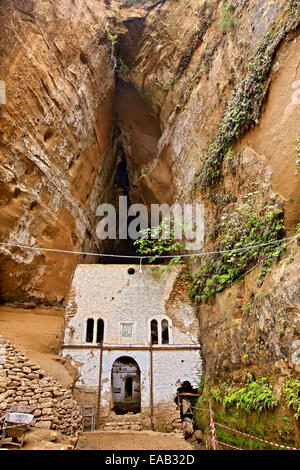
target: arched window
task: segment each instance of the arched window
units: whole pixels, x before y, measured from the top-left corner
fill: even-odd
[[[162,344],[169,344],[169,324],[167,320],[165,319],[163,319],[161,324],[162,328]]]
[[[88,319],[87,322],[86,338],[86,342],[91,343],[93,343],[94,329],[94,319]]]
[[[158,323],[155,319],[151,321],[151,332],[152,344],[158,344]]]
[[[97,337],[96,341],[97,343],[101,343],[103,341],[104,335],[104,321],[102,319],[98,319],[97,326]]]

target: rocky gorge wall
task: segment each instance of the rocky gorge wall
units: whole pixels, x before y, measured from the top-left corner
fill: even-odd
[[[137,168],[135,174],[140,193],[146,201],[165,202],[197,202],[205,205],[206,226],[205,251],[229,250],[292,236],[299,232],[300,194],[298,159],[299,106],[295,97],[299,75],[299,2],[250,2],[246,1],[226,2],[200,1],[187,2],[165,1],[144,12],[137,5],[131,9],[121,8],[115,16],[126,25],[127,31],[120,42],[119,53],[128,69],[123,79],[134,84],[160,124],[161,133],[155,157]],[[228,257],[217,256],[191,262],[191,293],[200,322],[201,340],[206,373],[200,384],[202,409],[206,407],[208,398],[212,398],[220,422],[277,442],[299,443],[299,424],[296,411],[299,404],[299,365],[296,358],[299,339],[299,245],[295,242],[284,251],[277,244],[268,252],[255,252]],[[250,442],[220,433],[227,442],[248,448]],[[197,424],[203,431],[208,424],[208,415],[198,413],[195,417]],[[232,394],[244,386],[244,395]],[[263,404],[259,410],[259,399]]]

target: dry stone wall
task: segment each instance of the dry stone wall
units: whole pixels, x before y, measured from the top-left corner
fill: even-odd
[[[39,428],[56,430],[68,435],[75,435],[79,432],[81,424],[80,410],[73,398],[70,390],[65,389],[50,376],[47,375],[38,365],[34,364],[14,347],[10,341],[4,340],[0,335],[0,345],[1,349],[0,364],[0,417],[14,406],[31,406],[35,408],[33,425]]]

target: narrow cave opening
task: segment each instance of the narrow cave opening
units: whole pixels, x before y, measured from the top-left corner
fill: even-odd
[[[172,168],[173,162],[172,150],[168,146],[160,153],[159,148],[159,143],[162,136],[161,120],[160,116],[161,106],[144,88],[137,83],[131,73],[135,65],[137,53],[142,44],[141,40],[145,26],[145,18],[131,18],[123,22],[127,31],[119,34],[118,39],[113,48],[115,72],[115,79],[113,121],[111,151],[114,164],[113,174],[110,175],[109,200],[105,201],[114,205],[117,213],[117,239],[107,241],[104,245],[106,254],[127,256],[131,258],[101,258],[98,262],[109,264],[131,264],[136,265],[140,263],[140,256],[132,239],[119,237],[119,196],[126,196],[128,200],[128,207],[137,204],[143,204],[148,210],[147,216],[150,228],[152,204],[172,206],[175,198]],[[127,221],[123,223],[122,228],[127,223],[127,229],[136,217],[127,216]],[[143,260],[143,264],[147,264],[148,260]]]
[[[120,189],[122,190],[124,195],[128,196],[129,188],[129,177],[127,167],[127,165],[126,156],[123,148],[119,143],[117,151],[120,156],[120,158],[115,175],[113,185],[114,189]]]
[[[122,196],[127,198],[128,209],[132,203],[130,194],[131,190],[131,182],[128,167],[127,159],[130,158],[126,152],[121,141],[118,141],[122,133],[117,125],[114,132],[117,143],[115,144],[116,160],[116,169],[113,181],[113,191],[116,211],[117,215],[117,234],[120,234],[120,228],[119,215],[120,217],[119,197]],[[138,256],[134,242],[128,235],[127,239],[122,239],[118,237],[112,244],[110,254],[126,256],[133,256],[132,258],[112,258],[108,260],[110,264],[116,263],[119,264],[134,264],[138,262],[134,256]],[[126,230],[128,234],[128,229],[133,217],[127,216],[126,223]]]

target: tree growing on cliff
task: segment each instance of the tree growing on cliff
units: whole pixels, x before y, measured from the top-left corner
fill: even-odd
[[[184,260],[179,256],[174,254],[176,252],[184,251],[185,247],[183,241],[176,240],[175,235],[177,228],[183,229],[184,225],[182,221],[174,220],[173,218],[169,219],[164,218],[160,224],[153,228],[149,228],[141,231],[141,238],[135,241],[134,244],[138,247],[137,252],[148,258],[150,263],[154,263],[161,259],[167,260],[167,264],[160,269],[161,273],[166,272],[171,266],[183,264]],[[154,270],[159,270],[159,268],[154,268]]]

